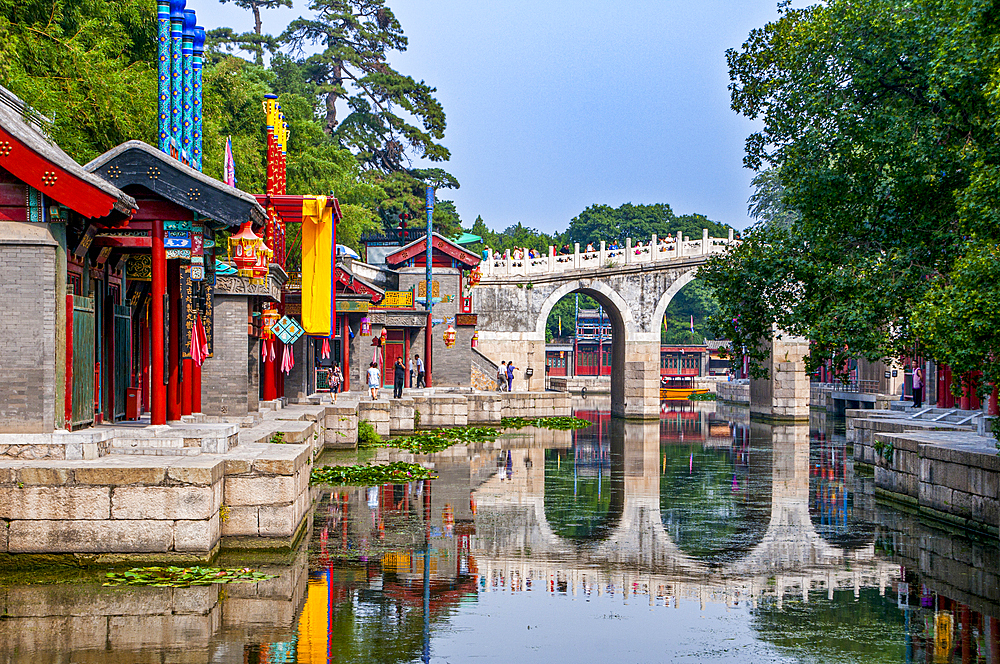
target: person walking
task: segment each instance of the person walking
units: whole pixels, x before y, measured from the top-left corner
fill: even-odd
[[[507,391],[512,393],[512,387],[514,375],[516,368],[513,363],[513,361],[509,361],[507,365],[506,371],[507,377]]]
[[[401,357],[398,357],[394,365],[394,380],[393,384],[394,388],[393,395],[394,400],[402,398],[403,387],[404,383],[406,370]]]
[[[417,376],[416,388],[426,387],[425,382],[424,364],[419,355],[420,354],[414,354],[415,359]]]
[[[923,399],[924,375],[923,369],[917,364],[912,375],[913,401],[914,408],[918,409],[922,407]]]
[[[501,392],[505,391],[506,385],[506,363],[501,360],[501,364],[498,368],[497,377],[497,391]]]
[[[370,364],[367,374],[367,382],[372,400],[378,400],[379,396],[379,390],[381,383],[381,378],[377,363],[373,361]]]
[[[343,382],[343,376],[339,364],[335,364],[330,373],[329,383],[332,396],[333,403],[337,403],[337,396]]]
[[[414,363],[412,355],[408,361],[409,386],[410,388],[414,388]]]

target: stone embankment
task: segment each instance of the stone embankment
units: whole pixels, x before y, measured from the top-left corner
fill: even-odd
[[[234,424],[200,421],[148,428],[134,423],[52,434],[0,434],[0,561],[23,555],[70,555],[83,562],[101,564],[123,560],[189,562],[210,560],[222,548],[253,549],[287,548],[296,543],[307,527],[307,516],[313,500],[308,483],[314,460],[324,448],[356,448],[359,420],[368,420],[382,436],[425,428],[498,423],[502,417],[538,417],[571,415],[569,395],[556,393],[453,393],[413,390],[405,399],[371,401],[343,395],[338,404],[324,403],[330,396],[314,396],[305,404],[267,403],[268,409]]]
[[[743,404],[750,404],[750,386],[748,380],[736,380],[732,381],[719,382],[716,387],[716,392],[718,401]]]
[[[913,506],[920,511],[956,525],[996,536],[1000,531],[1000,460],[994,438],[979,435],[969,415],[956,420],[957,411],[933,412],[933,408],[918,413],[890,410],[847,410],[847,439],[853,446],[855,461],[873,467],[876,492],[883,497]]]

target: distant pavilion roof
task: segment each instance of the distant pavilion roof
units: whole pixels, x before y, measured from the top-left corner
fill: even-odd
[[[433,248],[450,256],[470,268],[474,267],[479,264],[481,260],[480,256],[469,251],[435,232],[432,241]],[[386,264],[392,266],[398,265],[421,255],[426,252],[426,237],[422,237],[406,245],[395,252],[386,256]]]

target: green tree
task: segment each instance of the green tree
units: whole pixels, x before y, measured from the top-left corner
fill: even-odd
[[[723,310],[714,320],[718,330],[748,352],[756,375],[773,326],[812,339],[811,368],[833,356],[836,366],[850,354],[876,359],[911,354],[918,341],[909,316],[938,276],[948,274],[973,233],[983,242],[996,241],[1000,152],[997,139],[998,26],[993,5],[972,0],[835,0],[805,9],[791,9],[783,2],[779,20],[752,32],[742,49],[728,51],[733,110],[761,122],[762,129],[748,137],[745,164],[752,169],[780,168],[781,207],[793,213],[783,223],[758,225],[726,257],[714,258],[702,274],[715,289]]]
[[[667,307],[664,316],[664,324],[661,328],[661,342],[667,344],[699,345],[714,337],[709,318],[719,315],[720,307],[711,288],[700,279],[695,279],[676,294]],[[691,331],[692,318],[694,322],[694,332]]]
[[[571,243],[579,242],[582,246],[592,242],[595,247],[603,240],[609,243],[613,241],[623,242],[630,237],[635,241],[648,242],[652,234],[664,237],[681,232],[693,238],[700,238],[705,227],[713,237],[728,236],[729,226],[710,220],[703,215],[695,214],[676,216],[668,204],[636,205],[627,202],[616,209],[606,205],[591,205],[571,221],[567,230],[567,240]]]
[[[438,142],[443,138],[446,125],[443,107],[434,97],[435,89],[395,70],[388,63],[389,52],[406,50],[407,42],[399,22],[383,0],[311,0],[309,6],[315,16],[293,20],[281,37],[299,53],[308,45],[319,44],[324,50],[305,59],[304,65],[324,102],[326,132],[354,151],[363,166],[389,173],[403,171],[409,150],[418,157],[434,161],[446,161],[451,153]],[[349,111],[343,120],[338,119],[338,104],[345,101]],[[407,120],[412,117],[420,126]]]
[[[53,122],[47,127],[51,138],[80,163],[85,163],[125,140],[138,139],[155,144],[157,131],[156,108],[156,6],[144,0],[122,0],[116,3],[96,0],[0,0],[0,83]]]

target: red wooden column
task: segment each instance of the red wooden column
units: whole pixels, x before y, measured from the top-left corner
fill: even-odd
[[[192,362],[192,412],[197,413],[201,413],[201,379],[202,367]]]
[[[959,407],[963,410],[969,410],[971,407],[971,393],[970,378],[969,374],[964,374],[960,376],[961,384],[961,395],[959,403]]]
[[[274,344],[275,359],[271,361],[270,353],[264,363],[263,390],[263,398],[266,402],[277,398],[277,389],[276,391],[277,380],[276,376],[277,372],[277,359],[280,355],[277,339],[273,338],[265,341],[269,345]]]
[[[180,374],[179,331],[180,323],[179,319],[180,315],[179,307],[180,291],[179,285],[178,260],[169,265],[167,285],[169,305],[168,381],[167,390],[167,420],[179,420],[182,414]]]
[[[193,371],[195,364],[193,360],[189,358],[182,358],[183,368],[181,386],[181,411],[182,415],[190,415],[193,411]]]
[[[342,364],[343,386],[342,390],[346,392],[350,391],[350,379],[349,348],[350,338],[349,315],[345,313],[343,317],[342,348]]]
[[[165,341],[164,328],[164,306],[166,295],[167,270],[163,222],[159,220],[153,222],[151,272],[151,350],[150,393],[151,425],[164,425],[167,420],[167,393],[164,374],[164,345]]]
[[[275,366],[275,392],[277,397],[280,398],[285,396],[284,391],[284,375],[278,368],[277,363]],[[283,357],[285,345],[283,342],[278,341],[276,349],[276,362],[281,361],[277,359]]]
[[[404,364],[408,369],[410,361],[410,332],[409,328],[404,328]],[[404,383],[408,389],[414,387],[410,383],[409,370],[404,372]]]

